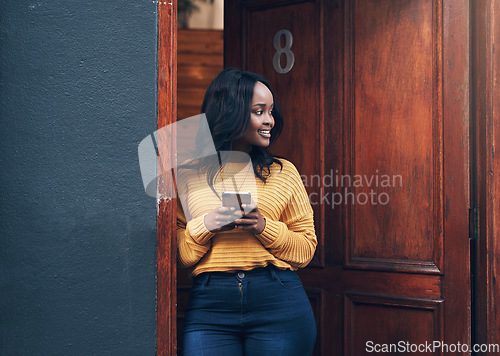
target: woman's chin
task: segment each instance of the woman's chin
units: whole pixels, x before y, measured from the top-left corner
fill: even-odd
[[[265,148],[269,146],[270,144],[270,138],[260,138],[258,142],[258,145],[257,146]]]

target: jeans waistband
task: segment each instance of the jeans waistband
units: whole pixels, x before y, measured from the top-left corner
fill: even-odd
[[[279,269],[273,265],[269,265],[265,267],[261,267],[249,270],[240,270],[233,272],[222,272],[218,271],[210,272],[204,272],[194,277],[194,280],[199,280],[203,284],[207,285],[211,278],[233,278],[242,279],[246,276],[259,276],[270,275],[274,281],[278,278],[278,273],[288,271],[286,272],[291,272],[291,270],[283,270]]]

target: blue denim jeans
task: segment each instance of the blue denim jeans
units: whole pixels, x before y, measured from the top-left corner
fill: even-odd
[[[184,322],[182,337],[182,345],[183,355],[188,356],[213,355],[244,356],[306,356],[311,354],[315,343],[316,333],[316,324],[310,303],[299,278],[295,272],[288,270],[283,271],[273,267],[268,267],[234,273],[215,272],[203,273],[195,278]]]

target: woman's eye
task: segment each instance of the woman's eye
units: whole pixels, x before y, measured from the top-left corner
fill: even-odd
[[[254,112],[256,115],[262,115],[263,114],[263,110],[258,110]]]

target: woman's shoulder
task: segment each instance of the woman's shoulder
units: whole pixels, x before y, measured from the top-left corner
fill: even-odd
[[[290,161],[284,158],[278,157],[277,158],[281,164],[274,162],[271,167],[271,174],[281,174],[283,178],[284,177],[288,177],[293,176],[300,177],[300,175],[295,165]]]

